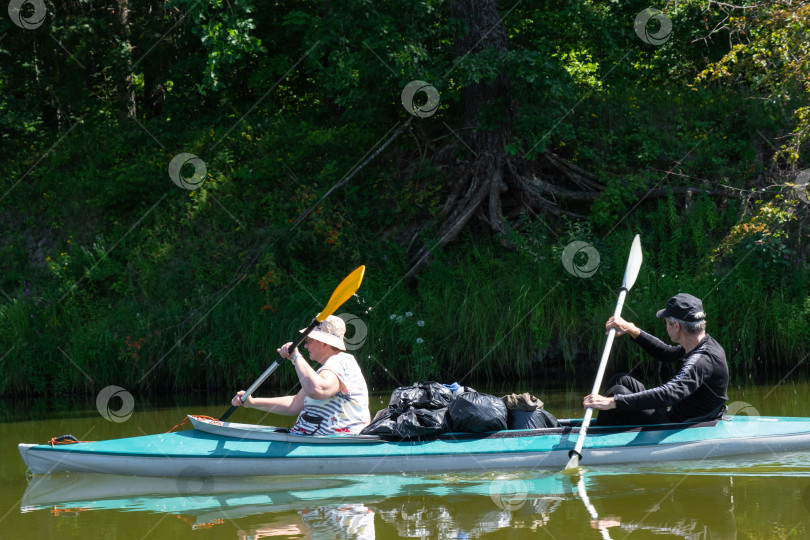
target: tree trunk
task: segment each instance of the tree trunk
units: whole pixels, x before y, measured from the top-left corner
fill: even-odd
[[[516,172],[516,165],[505,151],[505,145],[512,139],[514,122],[517,115],[516,106],[511,94],[509,76],[502,73],[493,80],[477,82],[464,87],[461,92],[463,132],[472,132],[463,142],[475,154],[472,160],[460,165],[447,163],[453,170],[450,181],[450,193],[440,213],[443,223],[440,228],[437,242],[431,246],[423,246],[411,255],[412,267],[408,275],[413,275],[425,263],[432,249],[443,247],[457,239],[460,233],[474,217],[499,236],[506,232],[504,220],[504,201],[512,183],[511,178]],[[501,55],[508,54],[507,35],[496,0],[456,0],[450,7],[451,16],[462,21],[465,27],[464,33],[455,42],[456,55],[462,64],[473,55],[489,49]],[[486,112],[488,117],[499,118],[495,130],[481,130],[482,116]],[[508,205],[523,204],[516,189],[517,201],[510,197]]]
[[[507,246],[506,233],[509,228],[508,219],[518,218],[524,211],[532,215],[541,213],[559,217],[563,215],[580,218],[585,216],[558,205],[558,200],[592,202],[604,188],[595,177],[564,158],[546,150],[539,152],[537,161],[528,162],[524,156],[511,156],[506,151],[506,145],[513,141],[513,130],[518,114],[516,103],[512,96],[510,80],[505,71],[496,77],[467,85],[461,91],[463,133],[473,133],[464,139],[464,146],[475,155],[470,161],[458,163],[455,148],[445,147],[436,153],[438,165],[449,172],[448,196],[439,214],[441,220],[436,241],[409,251],[412,266],[407,276],[413,276],[425,263],[433,250],[444,247],[457,239],[461,231],[474,220],[495,235]],[[463,63],[478,53],[488,50],[502,59],[508,54],[508,38],[502,16],[495,0],[455,0],[450,6],[450,15],[463,22],[465,29],[455,44],[459,70],[463,70]],[[497,119],[494,128],[482,129],[485,117],[491,126],[493,117]]]
[[[123,49],[123,53],[121,61],[121,68],[116,79],[116,92],[119,109],[118,117],[119,122],[136,116],[136,107],[135,94],[132,82],[132,54],[129,0],[114,0],[114,8],[115,20],[118,27],[118,36]]]

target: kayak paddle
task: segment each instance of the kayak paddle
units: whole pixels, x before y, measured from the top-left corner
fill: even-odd
[[[333,293],[327,305],[316,317],[310,324],[291,344],[287,350],[291,352],[297,348],[317,325],[333,313],[344,303],[357,292],[360,286],[364,275],[365,266],[361,265],[345,278],[338,286]],[[271,366],[247,389],[240,399],[244,403],[253,392],[279,367],[281,358],[275,360]],[[228,410],[219,420],[225,422],[238,407],[232,405]]]
[[[642,262],[642,254],[639,235],[635,235],[626,268],[622,285],[619,291],[618,301],[614,313],[614,317],[620,316],[626,294],[632,287],[638,275]],[[590,407],[586,409],[575,448],[568,453],[570,459],[565,468],[566,471],[578,467],[587,430],[590,424],[594,409]],[[615,328],[611,328],[608,333],[606,344],[600,362],[591,394],[598,394],[611,348],[616,332]]]
[[[599,523],[598,513],[588,497],[583,476],[580,476],[577,485],[577,491],[587,510],[591,516],[592,523]],[[606,527],[602,526],[599,530],[602,536],[603,540],[611,540],[609,533]]]

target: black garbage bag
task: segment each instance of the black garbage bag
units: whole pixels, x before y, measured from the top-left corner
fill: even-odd
[[[435,382],[419,382],[409,386],[397,388],[392,394],[388,408],[378,412],[373,421],[361,431],[361,434],[382,436],[399,439],[405,439],[425,437],[439,434],[447,431],[445,416],[447,406],[454,398],[452,391],[443,385]]]
[[[439,434],[446,431],[445,422],[446,408],[436,409],[428,409],[412,408],[397,417],[396,424],[397,431],[396,435],[404,439],[416,438]]]
[[[390,407],[377,413],[374,420],[360,432],[364,435],[375,435],[400,439],[420,438],[445,432],[446,428],[444,423],[446,408],[436,409],[426,409],[410,407],[404,411],[397,407]]]
[[[436,382],[423,382],[421,383],[415,383],[410,386],[397,388],[392,394],[389,404],[390,406],[397,407],[404,411],[411,407],[427,409],[438,409],[446,407],[453,398],[453,394],[451,390]]]
[[[534,429],[559,427],[560,425],[557,419],[550,413],[542,409],[538,409],[531,411],[515,410],[509,409],[507,412],[507,423],[508,429]]]
[[[389,406],[388,408],[380,410],[375,416],[372,422],[370,422],[359,434],[366,435],[372,435],[389,436],[397,432],[396,425],[396,420],[399,415],[399,411]]]
[[[460,432],[477,433],[502,430],[507,429],[507,412],[506,407],[501,399],[491,395],[475,392],[465,392],[455,397],[447,408],[446,423],[449,430],[453,432]]]

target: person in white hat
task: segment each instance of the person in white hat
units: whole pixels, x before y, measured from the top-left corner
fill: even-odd
[[[270,398],[255,398],[251,396],[243,403],[240,398],[245,391],[238,392],[231,401],[234,406],[245,406],[279,414],[298,415],[297,421],[291,430],[292,434],[311,435],[328,435],[352,433],[358,433],[370,422],[369,403],[367,385],[359,366],[353,356],[347,353],[343,339],[346,329],[344,321],[338,317],[330,315],[311,332],[305,341],[311,360],[323,365],[316,371],[305,361],[297,348],[290,354],[287,350],[291,343],[286,343],[278,349],[280,356],[292,362],[302,387],[296,395]]]

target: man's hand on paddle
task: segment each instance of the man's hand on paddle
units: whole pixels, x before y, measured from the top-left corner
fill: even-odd
[[[611,316],[606,323],[606,333],[609,333],[610,329],[615,329],[616,336],[628,334],[634,339],[640,335],[641,331],[634,323],[625,320],[619,316]],[[616,408],[616,403],[613,397],[607,397],[596,394],[589,394],[583,400],[583,404],[584,408],[591,408],[599,410],[611,410]]]
[[[616,317],[612,316],[608,320],[606,324],[606,335],[611,328],[615,328],[617,337],[626,333],[630,335],[634,340],[639,336],[641,331],[634,323],[626,321],[620,316]]]
[[[600,410],[610,410],[616,408],[616,403],[613,397],[605,397],[598,394],[588,394],[583,401],[583,406],[586,408],[592,408]]]

